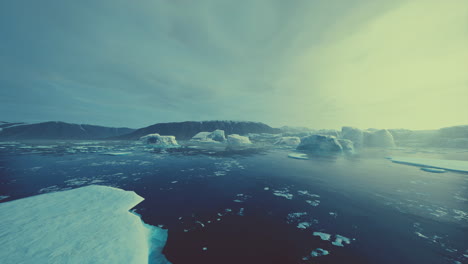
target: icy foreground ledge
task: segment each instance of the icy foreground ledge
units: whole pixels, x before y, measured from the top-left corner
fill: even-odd
[[[169,263],[161,253],[167,238],[167,231],[145,224],[140,217],[128,211],[144,199],[132,191],[127,191],[110,187],[94,185],[71,190],[40,195],[0,204],[0,214],[2,219],[0,223],[0,258],[2,263],[33,263],[37,264],[48,263],[125,263]],[[151,262],[148,261],[151,253]]]
[[[401,157],[391,157],[392,162],[412,165],[428,167],[462,172],[468,172],[468,161],[454,160],[432,159],[423,158]]]

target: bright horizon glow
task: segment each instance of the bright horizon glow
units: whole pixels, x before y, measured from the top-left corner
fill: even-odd
[[[379,1],[364,0],[294,1],[255,0],[240,4],[235,1],[203,1],[191,2],[165,1],[142,1],[130,6],[124,1],[81,1],[71,6],[56,0],[28,3],[28,7],[18,1],[0,3],[0,34],[5,37],[0,46],[0,120],[34,122],[56,120],[110,126],[142,127],[161,122],[216,120],[243,120],[263,122],[275,127],[286,125],[316,128],[339,128],[343,126],[386,128],[429,129],[468,124],[468,0],[413,0]]]

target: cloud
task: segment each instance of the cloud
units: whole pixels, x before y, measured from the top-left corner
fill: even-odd
[[[81,1],[71,4],[56,0],[32,1],[26,6],[20,1],[1,2],[0,7],[0,33],[5,37],[0,46],[0,80],[2,100],[0,119],[35,120],[59,120],[137,127],[157,122],[214,119],[229,119],[263,121],[275,125],[301,125],[315,127],[338,127],[345,124],[388,127],[403,126],[414,128],[442,126],[466,121],[458,114],[467,108],[462,103],[468,83],[463,70],[467,68],[466,2],[462,0],[438,1],[376,1],[362,0],[298,1],[260,0],[244,2],[232,1],[209,1],[143,0],[130,5],[127,0]],[[20,105],[23,109],[14,113],[10,110]]]

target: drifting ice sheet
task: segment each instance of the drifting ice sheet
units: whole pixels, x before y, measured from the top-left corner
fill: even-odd
[[[412,165],[444,169],[453,171],[468,172],[468,161],[454,160],[431,159],[423,158],[400,157],[392,157],[392,162]]]
[[[0,214],[3,218],[0,222],[0,258],[4,264],[23,263],[32,263],[36,264],[49,263],[123,263],[148,263],[149,258],[160,263],[169,263],[161,253],[167,238],[167,231],[143,223],[139,216],[133,214],[128,210],[144,200],[134,192],[103,186],[89,186],[67,191],[45,194],[0,204]]]

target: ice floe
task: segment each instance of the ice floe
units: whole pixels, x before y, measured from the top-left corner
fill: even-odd
[[[140,141],[153,146],[161,147],[165,148],[176,147],[180,146],[176,140],[175,136],[162,136],[157,133],[153,133],[155,134],[150,134],[140,137]]]
[[[444,169],[432,168],[428,167],[424,167],[422,168],[421,169],[421,170],[434,173],[444,173],[447,171]]]
[[[168,263],[161,252],[167,238],[167,231],[145,224],[140,217],[128,211],[144,199],[133,192],[102,186],[89,186],[72,190],[40,195],[0,204],[0,213],[2,217],[0,224],[0,234],[2,234],[0,256],[2,263],[120,263],[148,263],[149,256],[158,263]]]
[[[468,161],[456,160],[434,159],[423,158],[401,157],[392,157],[392,162],[397,163],[412,165],[428,167],[443,169],[454,171],[464,172],[468,172]]]
[[[331,237],[331,235],[327,233],[319,232],[313,232],[313,236],[318,236],[323,240],[329,241]]]
[[[296,159],[307,160],[309,159],[307,154],[301,153],[289,153],[288,156],[290,158]]]
[[[329,251],[319,248],[316,249],[311,252],[311,256],[314,257],[322,256],[330,254],[329,253]]]
[[[279,190],[273,190],[273,195],[280,197],[283,197],[290,200],[292,199],[294,195],[290,193],[288,189],[283,189]]]

